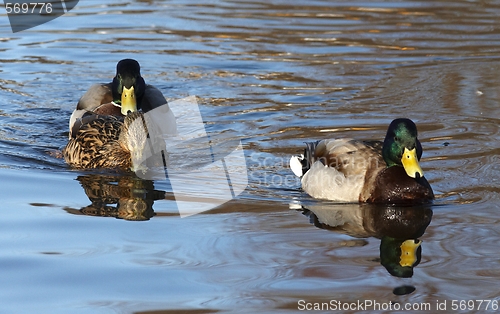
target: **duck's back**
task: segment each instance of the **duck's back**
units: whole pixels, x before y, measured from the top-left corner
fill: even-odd
[[[83,124],[82,124],[69,141],[63,152],[64,158],[69,165],[75,168],[101,168],[108,158],[112,160],[113,156],[108,154],[114,149],[109,149],[108,146],[113,146],[118,143],[121,127],[123,123],[114,117],[100,117]]]
[[[331,139],[320,141],[315,148],[310,169],[306,172],[302,178],[302,186],[303,190],[313,197],[318,198],[344,202],[358,202],[365,183],[366,175],[372,173],[378,173],[385,163],[378,148],[379,144],[371,145],[367,145],[367,143],[350,139]]]

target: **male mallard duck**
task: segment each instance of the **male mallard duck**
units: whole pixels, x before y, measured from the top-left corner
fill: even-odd
[[[89,89],[80,99],[70,118],[69,127],[70,132],[69,135],[70,140],[75,134],[80,126],[90,120],[85,118],[92,114],[107,115],[122,117],[126,115],[129,111],[133,112],[139,110],[146,112],[164,105],[168,106],[167,101],[161,92],[156,87],[146,84],[140,73],[140,65],[136,60],[130,59],[124,59],[118,62],[116,69],[116,74],[111,83],[101,84],[94,84]],[[168,119],[175,119],[172,114]],[[166,122],[172,123],[171,120]]]
[[[295,174],[300,177],[303,190],[313,197],[318,198],[344,202],[360,202],[394,204],[415,203],[425,203],[434,199],[434,194],[418,162],[422,154],[422,148],[417,136],[417,127],[410,119],[401,118],[393,121],[389,126],[384,142],[366,142],[349,139],[327,139],[314,143],[306,143],[305,156],[293,156],[290,161],[290,167]]]
[[[132,59],[125,59],[118,62],[116,74],[111,83],[105,84],[95,84],[82,96],[70,118],[69,133],[69,142],[63,150],[63,156],[69,165],[76,168],[119,168],[128,169],[135,167],[134,160],[141,161],[143,151],[147,141],[148,130],[147,126],[143,124],[147,115],[142,114],[157,109],[158,115],[155,120],[161,120],[161,134],[174,134],[176,130],[175,117],[170,109],[164,96],[157,88],[146,84],[140,73],[140,66],[138,62]]]

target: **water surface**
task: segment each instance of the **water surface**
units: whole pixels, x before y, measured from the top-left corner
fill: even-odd
[[[498,272],[500,147],[499,111],[500,61],[500,4],[481,1],[377,1],[347,2],[318,0],[305,2],[273,1],[150,1],[112,2],[81,1],[70,13],[41,26],[13,35],[4,12],[0,28],[0,168],[2,205],[0,262],[1,266],[0,297],[2,312],[98,313],[167,312],[289,312],[298,310],[299,301],[316,302],[371,300],[385,302],[421,304],[447,301],[449,313],[452,300],[498,300]],[[93,83],[111,81],[117,60],[131,56],[139,61],[146,81],[159,87],[170,101],[196,95],[208,135],[243,141],[249,181],[246,191],[234,200],[203,214],[180,219],[168,181],[146,182],[104,171],[91,172],[70,170],[54,153],[66,145],[68,119],[79,97]],[[303,142],[330,137],[382,139],[391,119],[404,116],[416,121],[424,151],[421,165],[437,196],[434,206],[425,209],[432,219],[404,211],[420,224],[421,256],[411,278],[394,277],[382,264],[381,244],[387,231],[367,227],[384,208],[374,209],[356,205],[336,205],[310,199],[299,190],[300,184],[287,167],[288,157],[302,150]]]

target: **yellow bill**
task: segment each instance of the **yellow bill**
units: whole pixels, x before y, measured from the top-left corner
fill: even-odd
[[[405,147],[401,161],[404,168],[408,176],[413,177],[411,178],[416,178],[417,172],[421,178],[424,176],[423,172],[418,162],[417,154],[416,152],[416,148],[409,150]]]
[[[412,267],[415,263],[417,260],[417,250],[420,245],[421,245],[421,241],[410,239],[412,240],[407,240],[402,243],[400,247],[401,248],[400,265],[404,267]]]
[[[137,105],[134,88],[132,85],[130,89],[125,88],[124,86],[123,89],[121,96],[121,112],[123,115],[127,115],[129,111],[133,112],[137,111]]]

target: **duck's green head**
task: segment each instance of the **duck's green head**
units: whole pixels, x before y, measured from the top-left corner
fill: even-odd
[[[403,166],[408,176],[415,178],[423,177],[424,175],[418,161],[420,160],[422,153],[422,148],[417,136],[417,128],[412,120],[404,118],[400,118],[392,121],[388,129],[384,142],[382,152],[383,157],[388,167],[395,166]]]
[[[121,106],[121,113],[126,116],[129,111],[133,112],[138,110],[146,87],[145,82],[140,73],[140,66],[138,62],[132,59],[124,59],[118,62],[117,67],[116,75],[113,80],[112,85],[113,98],[115,102],[119,102]]]

